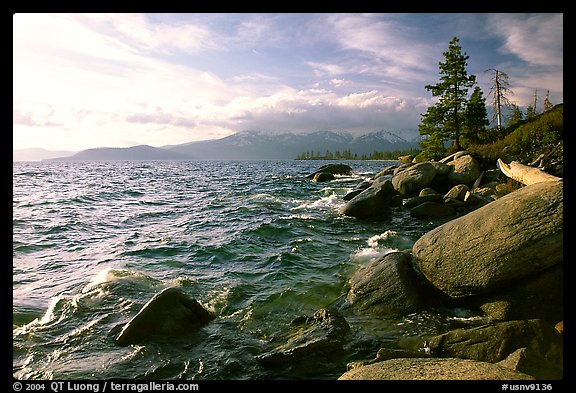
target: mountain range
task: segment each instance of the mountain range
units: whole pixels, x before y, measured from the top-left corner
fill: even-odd
[[[305,152],[325,154],[326,150],[332,152],[349,150],[353,154],[360,156],[364,154],[368,155],[375,151],[381,152],[419,148],[418,143],[420,136],[410,132],[410,136],[401,137],[396,133],[382,130],[358,136],[354,136],[349,133],[329,131],[319,131],[308,133],[268,133],[260,131],[242,131],[223,138],[157,147],[142,145],[125,148],[114,148],[106,147],[89,149],[78,152],[64,152],[59,156],[54,152],[38,149],[34,155],[32,149],[13,150],[13,161],[50,160],[64,160],[68,161],[85,160],[176,160],[211,159],[236,160],[255,159],[293,159]]]

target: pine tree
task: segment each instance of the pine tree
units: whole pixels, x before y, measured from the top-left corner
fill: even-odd
[[[468,102],[464,112],[464,125],[462,133],[463,138],[469,143],[478,144],[483,139],[483,135],[486,128],[490,123],[487,117],[486,102],[480,87],[476,86]]]
[[[439,101],[433,106],[428,108],[427,113],[422,116],[422,123],[418,126],[421,135],[434,137],[434,146],[438,141],[453,140],[453,145],[456,150],[461,150],[460,139],[464,124],[464,112],[467,101],[468,90],[476,83],[476,75],[468,75],[466,68],[469,56],[461,50],[458,38],[454,37],[449,44],[448,51],[444,52],[445,62],[439,62],[440,80],[438,84],[425,86],[426,90],[431,91],[434,97],[439,97]]]
[[[523,120],[523,114],[519,106],[515,104],[511,104],[511,111],[508,117],[508,122],[507,126],[509,127],[513,125],[518,123]]]
[[[528,120],[533,119],[536,115],[536,111],[534,106],[530,105],[526,108],[526,120]]]
[[[551,109],[553,106],[550,101],[549,99],[549,95],[550,91],[548,89],[543,103],[544,110],[545,112]]]

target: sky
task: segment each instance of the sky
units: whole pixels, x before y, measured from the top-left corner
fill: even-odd
[[[543,110],[542,104],[547,93],[552,104],[563,103],[563,13],[436,13],[395,13],[373,14],[329,13],[265,13],[133,14],[129,13],[49,14],[18,13],[13,15],[13,149],[39,148],[76,151],[96,147],[126,147],[145,144],[157,147],[220,138],[245,130],[273,132],[309,132],[323,130],[361,134],[382,130],[418,134],[418,126],[427,108],[437,101],[425,87],[440,82],[439,66],[452,38],[457,37],[463,53],[468,56],[467,72],[476,76],[488,105],[492,103],[493,68],[509,75],[510,101],[524,109],[537,97],[537,113]]]

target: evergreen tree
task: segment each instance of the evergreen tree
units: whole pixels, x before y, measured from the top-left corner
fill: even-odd
[[[553,106],[550,101],[549,99],[549,95],[550,91],[548,89],[543,103],[544,110],[545,112],[551,109]]]
[[[438,160],[445,156],[447,151],[446,147],[444,146],[444,142],[441,138],[439,133],[433,133],[419,142],[419,144],[422,149],[421,153],[424,158],[428,160]]]
[[[456,150],[461,150],[460,139],[464,123],[464,110],[467,103],[468,89],[475,85],[476,79],[475,75],[468,75],[466,70],[468,55],[460,49],[458,38],[454,37],[449,44],[448,51],[444,52],[445,62],[439,62],[440,80],[438,84],[425,86],[426,90],[431,91],[434,97],[439,97],[439,101],[433,106],[428,108],[427,113],[423,115],[419,130],[421,135],[435,136],[434,145],[438,141],[453,140],[453,144]]]
[[[511,111],[508,117],[508,122],[507,127],[509,127],[518,123],[522,121],[523,119],[523,114],[519,106],[515,104],[511,104]]]
[[[536,111],[534,106],[530,105],[526,108],[526,120],[528,120],[533,119],[536,115]]]
[[[469,100],[464,112],[464,125],[462,135],[467,143],[478,144],[483,139],[483,134],[487,127],[490,123],[487,117],[486,102],[480,87],[476,86]]]

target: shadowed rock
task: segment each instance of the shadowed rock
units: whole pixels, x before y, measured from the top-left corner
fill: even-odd
[[[353,175],[354,173],[351,167],[345,164],[327,164],[322,166],[315,172],[311,174],[307,175],[307,178],[313,179],[317,173],[330,173],[334,175]]]
[[[563,362],[563,341],[561,335],[549,324],[541,320],[534,319],[525,321],[521,320],[502,322],[494,324],[490,324],[468,329],[456,329],[437,336],[431,337],[429,341],[429,347],[433,357],[464,358],[495,363],[505,359],[515,351],[521,348],[526,348],[533,351],[560,370]]]
[[[512,370],[500,365],[466,359],[448,358],[396,358],[352,369],[340,376],[337,380],[535,380],[532,376]]]
[[[341,210],[341,214],[362,219],[378,219],[384,217],[388,212],[392,198],[398,194],[394,188],[391,181],[379,176],[372,185],[364,190],[347,202],[347,204]]]
[[[342,347],[345,335],[350,331],[350,327],[346,321],[339,313],[325,309],[320,309],[312,315],[299,317],[293,320],[290,327],[293,332],[292,337],[284,344],[267,353],[258,356],[257,359],[265,366],[276,368],[290,368],[297,371],[301,374],[309,374],[325,367],[331,367],[332,362],[336,361],[344,353]]]
[[[117,345],[124,346],[143,343],[153,340],[169,337],[185,335],[206,324],[214,318],[212,314],[196,301],[188,296],[179,289],[174,287],[165,289],[156,295],[142,307],[138,314],[125,324],[115,341]]]
[[[351,306],[354,313],[368,315],[409,314],[429,307],[438,304],[438,300],[426,281],[416,273],[413,267],[410,254],[402,252],[392,252],[360,268],[349,281],[349,289],[346,300]]]

